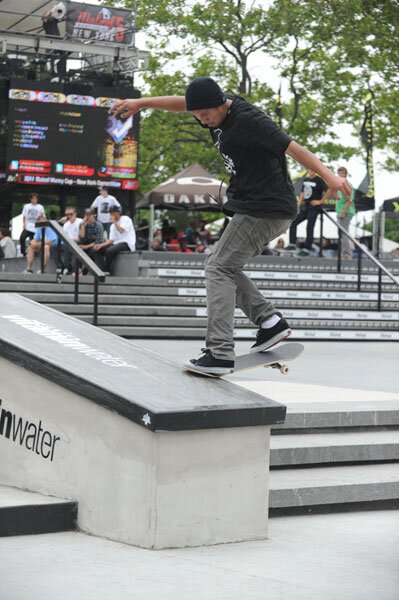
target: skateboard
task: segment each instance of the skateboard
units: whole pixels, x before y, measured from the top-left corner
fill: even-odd
[[[304,347],[301,343],[290,342],[281,345],[273,349],[267,350],[262,352],[252,353],[236,356],[235,363],[234,373],[262,366],[277,369],[284,375],[288,373],[289,368],[285,363],[296,359],[304,351]],[[185,363],[184,369],[194,374],[215,378],[220,378],[231,373],[220,375],[198,371],[193,367],[192,369]]]

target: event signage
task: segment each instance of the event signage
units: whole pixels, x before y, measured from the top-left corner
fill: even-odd
[[[132,12],[128,10],[107,6],[100,6],[91,4],[71,2],[68,6],[68,10],[66,18],[66,33],[68,37],[85,41],[97,41],[130,45],[133,40],[133,36],[134,26]]]
[[[7,183],[96,186],[105,185],[109,187],[130,190],[137,189],[138,143],[139,120],[137,116],[122,120],[109,114],[109,109],[121,97],[139,97],[139,91],[115,87],[110,88],[87,86],[86,92],[72,84],[16,80],[11,83],[9,98],[7,150]]]

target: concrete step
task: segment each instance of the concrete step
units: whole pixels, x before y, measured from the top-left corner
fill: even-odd
[[[270,514],[275,515],[287,513],[309,513],[319,509],[331,513],[335,508],[348,509],[384,506],[399,507],[399,463],[346,466],[338,466],[319,468],[305,468],[274,470],[270,472],[270,487],[269,498]]]
[[[156,338],[165,339],[204,339],[206,333],[205,328],[191,327],[173,327],[167,326],[163,327],[141,326],[110,326],[102,325],[103,329],[121,337],[134,339],[145,338],[152,339]],[[345,331],[337,330],[330,330],[305,329],[301,330],[294,330],[289,339],[299,341],[308,339],[319,340],[353,340],[360,341],[364,340],[369,341],[399,341],[399,332],[393,331],[374,331],[352,330]],[[244,340],[253,340],[256,334],[256,329],[235,329],[234,338]],[[82,320],[87,320],[90,318],[85,316]]]
[[[123,312],[117,311],[118,315],[112,314],[105,314],[100,308],[99,315],[98,324],[103,327],[114,327],[119,326],[138,327],[142,326],[157,327],[176,327],[180,328],[201,327],[205,328],[207,321],[205,317],[197,317],[182,314],[179,309],[159,310],[158,314],[154,314],[143,312],[139,315],[132,315],[125,311]],[[373,321],[369,320],[361,321],[345,321],[337,320],[305,319],[301,320],[295,319],[289,319],[290,326],[294,329],[351,330],[394,331],[398,331],[398,322],[380,321]],[[244,328],[254,327],[248,319],[235,318],[234,325],[237,330]],[[80,319],[85,320],[86,318],[84,314],[74,313]]]
[[[326,282],[324,281],[335,282],[348,282],[357,283],[358,279],[357,273],[318,272],[311,271],[307,272],[289,271],[250,270],[249,270],[245,269],[245,274],[252,279],[259,280],[309,281]],[[155,277],[204,278],[205,274],[204,269],[188,269],[183,267],[181,268],[161,268],[149,270],[149,275]],[[378,275],[362,274],[361,281],[365,283],[378,283]],[[382,279],[382,283],[392,283],[389,277],[383,275]]]
[[[327,430],[342,431],[346,429],[365,428],[373,428],[377,431],[381,428],[399,427],[399,393],[397,400],[382,400],[376,397],[375,401],[369,400],[353,400],[353,390],[347,390],[348,398],[344,401],[335,399],[330,401],[316,402],[298,402],[288,403],[285,423],[273,427],[272,432],[273,436],[283,435],[295,432],[323,432]]]
[[[5,486],[0,486],[0,537],[19,535],[41,534],[76,530],[77,512],[77,503],[75,502],[25,491]]]
[[[399,429],[387,431],[380,430],[354,432],[354,431],[328,433],[275,435],[271,436],[271,446],[270,465],[274,467],[308,465],[313,465],[325,463],[347,463],[381,461],[399,460]]]

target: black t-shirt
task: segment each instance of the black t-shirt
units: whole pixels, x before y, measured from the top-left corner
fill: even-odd
[[[306,177],[303,181],[302,186],[302,190],[304,197],[304,201],[306,205],[310,205],[311,200],[321,200],[321,199],[328,187],[324,180],[320,177],[316,175],[314,178]]]
[[[234,97],[226,118],[218,128],[209,128],[214,143],[224,160],[226,169],[231,174],[230,183],[227,192],[228,200],[224,207],[230,211],[262,217],[293,219],[297,213],[297,200],[292,183],[288,175],[285,152],[292,138],[280,129],[276,123],[264,112],[239,97]]]

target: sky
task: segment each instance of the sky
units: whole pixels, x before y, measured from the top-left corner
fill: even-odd
[[[360,184],[366,174],[365,157],[365,151],[359,145],[359,132],[353,131],[351,127],[343,125],[337,127],[336,131],[339,135],[339,142],[345,145],[359,147],[359,153],[348,161],[340,163],[332,163],[332,166],[336,168],[340,164],[345,165],[348,169],[350,181],[355,188]],[[379,150],[374,150],[374,157],[375,187],[376,206],[377,210],[381,205],[383,200],[391,198],[399,195],[399,172],[391,173],[382,169],[381,164],[384,160],[386,153]],[[273,74],[273,78],[272,82],[268,79],[269,86],[273,87],[273,80],[275,83],[275,91],[277,94],[279,81],[274,75],[273,67],[274,65],[273,60],[269,59],[262,51],[252,56],[252,61],[249,66],[252,76],[259,79],[261,81]],[[147,45],[147,36],[139,31],[136,35],[136,46],[142,50],[148,50]],[[175,68],[184,68],[185,64],[184,59],[174,62]],[[136,79],[136,86],[140,88],[140,76],[138,75]],[[100,0],[88,0],[92,4],[100,4]]]

